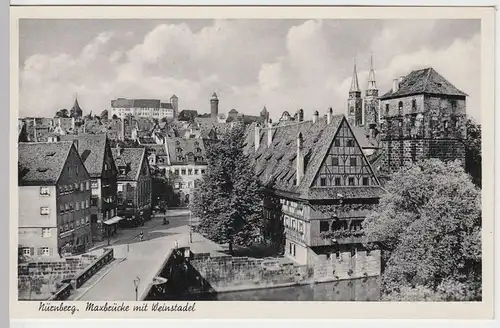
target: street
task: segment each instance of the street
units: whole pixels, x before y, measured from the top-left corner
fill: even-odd
[[[131,244],[139,241],[139,235],[142,230],[144,236],[144,240],[149,240],[165,236],[165,235],[169,233],[164,231],[167,230],[179,227],[185,225],[189,225],[189,210],[182,210],[174,209],[169,211],[164,215],[156,215],[151,218],[151,220],[145,222],[144,226],[141,226],[133,228],[121,228],[117,231],[117,235],[110,239],[110,245],[114,245]],[[108,246],[108,241],[104,240],[92,248],[96,249]],[[165,217],[169,223],[164,226],[162,221]]]

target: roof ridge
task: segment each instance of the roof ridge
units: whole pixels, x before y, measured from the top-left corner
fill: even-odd
[[[428,67],[430,68],[425,68],[428,70],[426,78],[424,82],[423,88],[423,92],[425,92],[427,88],[427,84],[431,73],[433,69],[431,68],[433,67]]]
[[[69,156],[69,154],[72,148],[74,147],[77,154],[77,156],[83,167],[86,170],[85,166],[77,150],[72,141],[68,141],[65,143],[68,143],[68,148],[66,151],[65,159],[63,163],[58,171],[57,175],[56,184],[57,185],[62,173],[63,169],[64,169],[64,165],[66,162]]]

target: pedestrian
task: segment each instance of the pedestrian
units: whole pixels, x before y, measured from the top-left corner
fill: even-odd
[[[142,230],[141,229],[139,236],[140,241],[143,241],[144,235]]]

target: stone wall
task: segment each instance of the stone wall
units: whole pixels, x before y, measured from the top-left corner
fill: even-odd
[[[91,255],[85,254],[81,256],[62,259],[51,261],[43,261],[24,263],[18,265],[18,299],[46,299],[52,295],[60,286],[62,280],[73,278],[88,267],[98,259],[100,255]]]
[[[308,266],[299,266],[292,263],[281,263],[279,270],[268,270],[263,265],[264,259],[259,259],[244,257],[218,256],[211,256],[207,254],[195,254],[190,263],[199,273],[217,292],[278,287],[333,281],[350,280],[358,278],[365,279],[369,277],[379,277],[381,272],[380,251],[373,251],[369,253],[362,251],[352,256],[348,253],[341,253],[339,258],[327,259],[325,255],[314,256],[311,252],[308,257],[315,260],[315,264]]]

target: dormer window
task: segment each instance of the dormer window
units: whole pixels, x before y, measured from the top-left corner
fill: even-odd
[[[387,115],[388,117],[389,113],[389,104],[386,104],[385,107],[385,115]]]
[[[202,152],[201,151],[201,149],[200,148],[196,148],[195,152],[196,151],[198,153]]]
[[[457,101],[455,100],[451,100],[450,104],[451,102],[451,106],[452,110],[454,113],[457,109]]]
[[[413,99],[412,102],[412,110],[414,110],[414,112],[417,108],[417,104],[415,99]]]
[[[182,148],[179,147],[176,149],[177,153],[181,153],[182,152]]]
[[[398,104],[398,111],[399,115],[402,115],[403,111],[403,103],[401,100]]]

